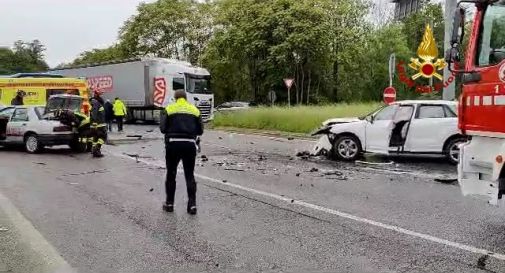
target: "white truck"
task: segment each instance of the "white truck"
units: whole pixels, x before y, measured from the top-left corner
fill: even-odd
[[[90,90],[99,90],[103,92],[104,98],[113,101],[117,97],[124,101],[128,109],[127,118],[131,123],[138,120],[146,122],[159,121],[159,110],[168,105],[173,99],[174,90],[184,89],[187,93],[189,102],[194,104],[200,111],[204,121],[211,120],[213,116],[214,96],[210,87],[210,74],[206,69],[193,66],[190,63],[176,60],[160,58],[139,58],[127,60],[85,65],[51,70],[49,73],[72,77],[86,78]]]

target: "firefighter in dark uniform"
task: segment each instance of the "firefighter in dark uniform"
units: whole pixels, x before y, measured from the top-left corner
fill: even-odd
[[[70,110],[58,110],[55,116],[59,119],[61,123],[72,127],[77,128],[77,139],[78,143],[73,147],[81,152],[88,151],[88,146],[91,147],[92,141],[90,134],[91,134],[90,129],[90,118],[84,114],[80,112],[73,112]],[[77,146],[84,147],[82,150]]]
[[[196,195],[197,187],[194,175],[195,163],[197,151],[197,138],[203,134],[203,126],[199,110],[193,105],[187,102],[186,93],[181,90],[177,90],[174,95],[176,102],[171,104],[166,107],[165,111],[162,111],[160,126],[161,131],[165,136],[166,162],[167,171],[166,184],[166,201],[163,205],[163,209],[168,212],[173,212],[176,187],[176,176],[179,163],[182,160],[186,182],[188,198],[187,212],[193,215],[197,213],[196,202]]]
[[[103,154],[101,152],[101,146],[104,145],[107,138],[107,131],[105,117],[104,101],[99,91],[95,91],[94,96],[91,101],[91,106],[90,119],[91,125],[90,127],[92,139],[92,153],[93,157],[103,157]]]

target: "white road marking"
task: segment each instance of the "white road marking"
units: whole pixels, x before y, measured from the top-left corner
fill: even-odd
[[[43,265],[53,268],[53,272],[75,272],[56,250],[36,229],[29,220],[27,220],[9,199],[0,193],[0,208],[10,220],[17,231],[19,232],[21,240],[40,256],[45,264]]]
[[[383,223],[347,213],[302,201],[293,200],[293,199],[273,193],[266,192],[227,182],[226,184],[221,180],[195,173],[195,177],[217,184],[223,187],[235,188],[247,192],[268,197],[280,201],[285,202],[291,205],[300,206],[340,217],[362,223],[377,227],[418,238],[435,243],[455,248],[476,254],[489,256],[502,261],[505,261],[505,254],[498,253],[488,250],[447,240],[426,234],[421,233],[393,225]],[[139,162],[149,165],[159,167],[165,167],[165,163],[157,162],[157,163],[141,159],[139,159]],[[125,155],[113,154],[116,156],[131,159],[133,159]]]

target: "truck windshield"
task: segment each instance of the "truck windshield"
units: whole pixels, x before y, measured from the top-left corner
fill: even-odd
[[[479,42],[478,65],[483,66],[496,65],[505,59],[505,4],[502,3],[489,5],[484,16]]]
[[[187,91],[188,93],[199,94],[212,94],[212,92],[210,86],[210,77],[193,77],[189,76],[187,79],[187,83],[188,83],[187,87]]]

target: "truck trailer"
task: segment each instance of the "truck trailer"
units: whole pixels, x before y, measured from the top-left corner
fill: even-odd
[[[189,102],[194,104],[200,111],[204,121],[212,120],[213,116],[214,97],[210,87],[210,74],[206,69],[193,66],[189,62],[160,58],[138,58],[125,60],[68,67],[50,70],[49,73],[64,76],[85,78],[90,89],[103,92],[103,97],[112,101],[117,97],[125,103],[128,109],[127,118],[129,122],[141,121],[148,122],[158,122],[160,110],[167,106],[173,99],[174,91],[182,89],[187,92]]]

